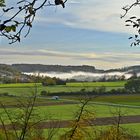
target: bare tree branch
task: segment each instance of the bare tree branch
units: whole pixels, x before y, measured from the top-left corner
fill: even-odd
[[[135,16],[131,16],[128,20],[124,21],[126,22],[126,26],[128,26],[134,28],[136,30],[136,34],[132,37],[132,36],[128,38],[131,40],[132,40],[131,46],[136,46],[140,45],[140,18]],[[130,5],[128,5],[122,8],[124,10],[124,14],[121,15],[121,18],[124,18],[129,12],[129,11],[137,6],[140,6],[140,0],[136,0],[135,2]]]
[[[16,42],[20,42],[23,35],[22,35],[25,31],[25,33],[24,37],[28,37],[27,36],[30,32],[33,25],[33,23],[35,19],[37,12],[42,9],[42,8],[46,6],[50,6],[63,5],[63,9],[65,7],[64,4],[68,1],[66,0],[64,2],[61,0],[57,0],[57,5],[56,3],[52,3],[48,0],[40,0],[41,3],[38,3],[38,0],[31,0],[33,1],[27,0],[22,0],[18,2],[17,2],[16,6],[9,7],[3,8],[3,12],[2,17],[4,17],[6,13],[13,13],[13,14],[10,18],[3,21],[0,21],[0,36],[5,37],[9,40],[9,44],[15,43]]]

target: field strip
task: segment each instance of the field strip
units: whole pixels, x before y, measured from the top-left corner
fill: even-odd
[[[69,85],[64,86],[69,88],[70,87],[81,87],[85,88],[92,87],[98,87],[98,88],[103,86],[105,85],[98,85],[100,86],[94,85],[74,85],[76,86],[72,85],[73,86]],[[124,86],[116,85],[111,85],[113,86],[109,85],[104,87],[117,87],[124,88]]]
[[[83,126],[96,126],[109,125],[113,125],[117,124],[117,123],[119,119],[120,124],[127,124],[136,123],[140,123],[140,115],[137,115],[133,116],[121,116],[120,118],[116,117],[106,117],[102,118],[90,119],[86,121],[88,122],[83,123]],[[43,122],[38,123],[36,127],[40,129],[55,128],[70,128],[72,125],[73,120],[62,120],[58,121],[54,120],[55,121]],[[13,127],[10,123],[9,125],[5,125],[5,128],[8,129],[12,130],[13,128]],[[18,130],[22,129],[21,128],[21,126],[17,124],[14,124],[14,127]],[[3,128],[2,124],[1,126],[0,124],[0,128]]]
[[[93,102],[89,104],[103,105],[109,106],[120,107],[131,108],[140,109],[140,106],[131,105],[121,104],[109,103],[97,102]]]
[[[59,99],[60,101],[64,101],[62,102],[54,102],[56,101],[52,102],[47,102],[46,100],[46,103],[37,103],[36,102],[35,107],[42,106],[46,106],[61,105],[76,104],[80,104],[80,101],[76,100],[68,99]],[[90,101],[88,105],[101,105],[115,107],[120,107],[129,108],[140,109],[140,106],[133,105],[119,104],[115,103],[103,102],[98,102]],[[5,104],[4,106],[7,108],[14,108],[18,107],[18,103],[16,106],[16,104],[12,104],[8,105]],[[45,99],[44,97],[39,97],[37,98],[44,99]],[[51,99],[51,98],[45,98],[48,99],[52,100]],[[3,108],[1,105],[0,108]],[[26,96],[25,97],[26,99]]]
[[[131,105],[121,104],[112,103],[106,102],[98,102],[90,101],[89,104],[102,105],[109,106],[120,107],[131,108],[140,109],[140,106]],[[64,99],[60,99],[64,101],[68,101],[71,102],[69,101],[73,102],[72,101],[78,104],[79,102],[80,104],[80,101],[72,100]]]
[[[63,105],[67,105],[78,104],[75,102],[55,102],[57,103],[53,102],[55,103],[37,103],[33,106],[35,107],[44,106],[50,106]],[[4,105],[5,108],[18,108],[19,106],[19,104],[15,105]],[[0,105],[0,108],[2,108],[4,107]]]

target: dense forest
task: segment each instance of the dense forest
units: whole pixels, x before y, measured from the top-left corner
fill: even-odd
[[[52,71],[59,72],[64,72],[77,71],[92,72],[100,72],[103,70],[98,70],[94,68],[96,67],[92,66],[84,65],[78,66],[74,66],[68,65],[70,66],[55,65],[49,65],[33,64],[13,64],[12,67],[20,71],[25,72],[37,72],[35,71],[44,72],[54,72]]]
[[[73,71],[77,72],[81,71],[83,72],[100,73],[118,72],[137,73],[140,73],[140,67],[139,65],[135,66],[126,67],[122,68],[114,69],[105,70],[97,69],[93,66],[83,65],[79,66],[75,66],[67,65],[69,66],[57,65],[49,65],[33,64],[11,64],[13,65],[0,64],[0,75],[14,75],[18,73],[25,72],[63,72],[61,73],[66,72],[66,73],[69,72]]]
[[[96,73],[95,72],[99,73],[108,72],[112,72],[116,71],[120,72],[124,72],[128,71],[129,72],[140,72],[140,67],[139,65],[135,66],[126,67],[122,68],[114,69],[105,70],[97,69],[93,66],[85,65],[78,66],[74,66],[68,65],[69,66],[57,65],[49,65],[33,64],[12,64],[11,67],[19,71],[24,72],[37,72],[35,71],[42,72],[64,72],[79,71],[88,72],[92,72]]]

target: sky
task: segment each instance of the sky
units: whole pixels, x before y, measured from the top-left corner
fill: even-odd
[[[120,68],[135,65],[140,65],[140,46],[134,47],[130,47],[130,40],[127,39],[135,32],[131,28],[125,27],[125,20],[132,15],[138,15],[140,11],[140,8],[135,7],[135,9],[131,10],[127,17],[123,19],[120,18],[120,15],[124,13],[122,7],[133,2],[134,0],[94,0],[68,0],[64,9],[60,6],[56,6],[46,7],[40,10],[36,17],[33,27],[29,35],[25,38],[23,38],[21,42],[9,45],[7,39],[0,37],[0,63],[10,64],[19,63],[39,64],[78,65],[91,65],[101,69]],[[14,4],[11,0],[7,0],[6,3],[8,5]],[[5,17],[10,17],[12,13],[11,13]]]

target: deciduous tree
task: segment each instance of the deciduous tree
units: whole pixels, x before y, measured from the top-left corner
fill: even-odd
[[[140,93],[140,79],[131,79],[133,80],[129,80],[125,85],[125,89],[133,93]]]
[[[133,15],[124,22],[126,22],[126,26],[131,27],[135,29],[136,33],[134,36],[129,37],[130,40],[132,40],[131,46],[135,46],[140,45],[140,17],[134,16]],[[122,17],[121,18],[125,17],[129,12],[130,14],[130,10],[136,7],[139,7],[140,5],[140,0],[135,0],[132,4],[124,6],[122,9],[124,10],[124,14],[120,16]]]
[[[10,44],[17,42],[20,42],[22,36],[26,37],[29,34],[34,22],[36,15],[38,12],[40,10],[44,8],[44,9],[49,6],[51,6],[62,5],[64,9],[66,1],[68,0],[63,1],[61,0],[56,0],[51,2],[50,0],[18,0],[18,1],[15,6],[13,5],[10,6],[10,7],[5,6],[4,4],[5,3],[4,0],[0,0],[0,6],[3,13],[1,17],[4,17],[6,13],[10,13],[11,16],[10,17],[0,21],[0,36],[6,37],[10,42]],[[2,8],[4,6],[6,7]],[[24,32],[24,36],[23,34]]]

